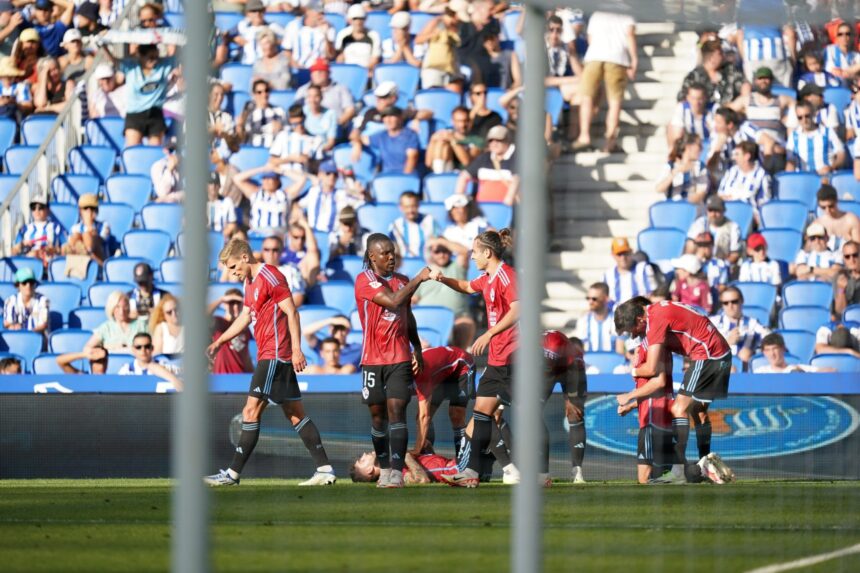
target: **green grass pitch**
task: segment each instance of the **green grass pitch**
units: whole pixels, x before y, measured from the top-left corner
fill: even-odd
[[[748,483],[719,486],[640,486],[617,483],[596,483],[578,486],[560,482],[545,492],[544,554],[546,571],[710,571],[733,572],[827,552],[860,543],[860,487],[855,483]],[[248,479],[240,486],[212,491],[212,556],[215,570],[244,572],[267,571],[356,571],[507,572],[510,541],[510,487],[492,484],[468,491],[436,485],[382,491],[365,484],[339,483],[327,488],[298,488],[293,481]],[[167,480],[11,480],[0,482],[0,566],[4,572],[166,571],[169,567],[170,489]],[[853,554],[803,571],[860,572],[860,556]]]

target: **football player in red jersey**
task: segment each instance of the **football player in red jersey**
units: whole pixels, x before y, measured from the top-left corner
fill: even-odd
[[[518,328],[519,308],[516,271],[502,260],[503,253],[512,245],[510,230],[487,231],[478,235],[473,242],[472,257],[478,269],[485,272],[473,281],[458,280],[446,277],[438,271],[433,271],[432,278],[459,292],[467,294],[482,293],[486,304],[488,325],[488,330],[476,339],[472,346],[472,353],[476,356],[489,349],[488,365],[481,378],[478,388],[473,413],[474,428],[471,440],[471,451],[476,453],[470,457],[469,467],[462,472],[442,478],[452,485],[473,488],[478,486],[480,474],[480,456],[476,454],[486,450],[491,440],[494,414],[500,405],[510,406],[511,400],[512,358],[518,342]]]
[[[426,267],[412,279],[395,272],[395,247],[390,238],[380,232],[368,236],[364,260],[365,270],[355,278],[355,299],[364,334],[362,353],[362,400],[369,408],[372,421],[371,436],[374,448],[382,473],[377,485],[384,488],[403,488],[402,476],[408,439],[405,412],[411,397],[415,375],[420,374],[423,364],[420,340],[411,307],[411,298],[422,282],[428,279],[430,270]]]
[[[411,484],[425,484],[443,481],[442,476],[458,473],[468,462],[468,456],[458,463],[457,459],[448,458],[432,453],[414,455],[408,451],[405,458],[406,463],[402,473],[404,483]],[[374,452],[365,452],[350,465],[349,473],[353,482],[378,482],[382,474]]]
[[[316,464],[317,470],[311,478],[299,484],[307,486],[334,484],[336,479],[315,425],[305,414],[295,373],[304,370],[306,361],[300,347],[301,336],[299,316],[284,276],[274,266],[256,262],[249,243],[240,239],[233,239],[220,251],[219,260],[234,279],[244,284],[244,307],[239,315],[230,325],[207,349],[209,357],[216,355],[219,348],[241,334],[253,323],[258,344],[258,363],[252,377],[247,399],[242,412],[243,418],[241,435],[229,468],[203,479],[212,486],[238,485],[240,473],[255,447],[259,437],[261,416],[269,401],[280,405]]]
[[[718,455],[710,451],[711,439],[711,426],[707,409],[713,400],[727,396],[732,362],[731,347],[707,317],[696,309],[678,302],[665,301],[653,304],[645,297],[635,297],[616,308],[614,320],[618,334],[629,333],[632,337],[641,338],[648,347],[645,362],[631,369],[632,378],[653,378],[660,373],[664,353],[672,352],[688,358],[692,363],[685,373],[684,380],[671,408],[673,418],[672,422],[677,460],[686,467],[688,479],[697,477],[696,465],[701,469],[701,473],[716,483],[731,481],[734,476]],[[693,418],[700,458],[699,463],[687,466],[685,454],[689,435],[689,414]]]

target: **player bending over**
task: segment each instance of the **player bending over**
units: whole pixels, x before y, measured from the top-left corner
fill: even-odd
[[[322,444],[319,432],[311,419],[305,415],[296,375],[306,367],[306,361],[300,347],[301,335],[300,320],[285,278],[274,266],[256,262],[250,245],[245,240],[233,239],[223,248],[219,256],[219,261],[234,279],[244,284],[244,308],[228,329],[209,346],[207,351],[210,357],[214,356],[222,346],[240,334],[252,323],[258,344],[258,362],[251,380],[249,393],[242,414],[242,429],[233,459],[228,469],[204,478],[204,482],[214,486],[239,485],[239,477],[259,438],[261,416],[269,401],[280,405],[285,415],[301,438],[317,467],[314,476],[298,485],[305,486],[335,484],[336,477]]]

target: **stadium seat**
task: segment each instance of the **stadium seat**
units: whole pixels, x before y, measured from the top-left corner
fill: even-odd
[[[827,87],[824,91],[824,100],[825,104],[833,104],[840,112],[846,109],[851,104],[852,98],[852,93],[850,89],[839,87]]]
[[[253,73],[253,69],[251,65],[230,62],[223,65],[220,70],[220,79],[224,82],[230,83],[235,90],[246,91],[250,92]]]
[[[760,207],[760,215],[763,228],[770,228],[777,227],[801,230],[805,228],[807,220],[809,216],[809,212],[805,204],[799,201],[779,200],[767,202]]]
[[[123,282],[134,283],[134,275],[133,271],[135,266],[142,262],[148,262],[146,258],[132,257],[118,256],[120,257],[112,257],[106,260],[104,266],[104,272],[105,280],[109,282]]]
[[[860,202],[854,201],[839,201],[838,205],[841,210],[852,213],[860,218]]]
[[[110,294],[115,291],[119,290],[125,293],[136,288],[134,283],[128,282],[101,282],[91,286],[88,291],[88,298],[90,306],[99,307],[104,307]]]
[[[109,176],[105,183],[105,187],[108,200],[113,203],[123,203],[131,206],[136,213],[140,211],[144,205],[149,202],[153,192],[153,188],[152,181],[149,175],[140,175],[117,174]]]
[[[355,308],[355,291],[352,282],[348,281],[330,281],[325,283],[321,283],[314,288],[308,291],[308,301],[313,304],[329,306],[338,309],[340,314],[347,315]]]
[[[172,295],[177,298],[182,298],[182,284],[179,282],[156,282],[155,285],[158,288]]]
[[[208,230],[209,246],[209,270],[216,270],[219,264],[218,257],[225,244],[224,236],[220,232]],[[180,232],[175,243],[176,249],[176,256],[182,256],[185,251],[185,232]],[[260,245],[255,245],[255,240],[252,236],[249,240],[254,251],[259,251],[261,247],[262,239],[259,240]]]
[[[242,283],[234,282],[224,282],[220,283],[210,283],[207,289],[207,304],[210,304],[224,296],[227,291],[234,288],[244,292],[244,286]]]
[[[351,326],[353,330],[358,331],[362,331],[362,326],[360,321],[360,317],[357,309],[352,311],[349,316]],[[416,307],[413,307],[413,311]]]
[[[16,145],[8,147],[4,154],[4,169],[7,174],[20,174],[24,173],[31,160],[36,154],[39,146],[31,146]]]
[[[546,111],[550,116],[553,125],[558,125],[560,120],[564,104],[563,97],[560,90],[556,87],[551,87],[546,89],[545,102]]]
[[[84,307],[79,307],[70,312],[68,326],[73,329],[94,330],[99,326],[106,321],[105,311],[104,307],[97,307],[88,306]]]
[[[185,30],[185,14],[180,12],[165,12],[164,15],[165,24],[169,27],[174,29]]]
[[[72,286],[76,287],[77,300],[69,300],[69,304],[74,303],[69,309],[76,307],[84,293],[86,293],[91,285],[95,283],[98,277],[99,269],[99,264],[90,259],[87,269],[87,276],[83,279],[65,276],[65,271],[66,261],[65,257],[57,257],[52,260],[49,266],[49,280],[58,285]],[[50,287],[53,283],[47,282],[39,286],[40,289]],[[51,309],[55,309],[54,297],[49,297],[51,300]],[[72,292],[66,292],[66,296],[71,296]]]
[[[435,329],[424,327],[418,327],[417,331],[420,339],[427,342],[430,347],[437,347],[447,345],[447,338],[445,337]]]
[[[743,310],[744,315],[755,319],[764,326],[769,326],[770,320],[770,315],[771,311],[762,307],[749,305],[745,304]]]
[[[766,358],[763,354],[755,354],[750,361],[750,371],[754,373],[756,369],[768,366],[768,362]],[[785,360],[788,365],[803,364],[806,362],[796,356],[786,353],[785,356]]]
[[[239,150],[231,156],[229,162],[241,171],[249,170],[255,168],[265,165],[269,159],[269,150],[264,147],[258,147],[247,145],[242,145]]]
[[[65,373],[55,359],[60,355],[56,353],[46,353],[38,356],[34,359],[33,366],[33,373],[37,375],[61,375]],[[72,365],[82,371],[86,371],[85,366],[89,367],[84,360],[77,360]]]
[[[844,373],[856,373],[860,372],[860,359],[847,354],[821,354],[813,357],[810,361],[810,365],[818,367],[825,367],[834,368],[837,372]]]
[[[389,173],[377,175],[373,180],[371,186],[373,198],[378,202],[390,202],[395,203],[399,201],[400,196],[403,192],[410,191],[420,194],[421,181],[418,175],[412,174]]]
[[[246,105],[251,99],[249,92],[241,90],[234,90],[225,95],[222,105],[222,110],[226,111],[235,117],[240,116]]]
[[[418,326],[423,327],[431,328],[442,334],[446,342],[450,337],[454,326],[455,318],[455,314],[451,309],[441,306],[419,305],[412,307],[412,311]]]
[[[335,146],[332,152],[336,166],[340,169],[352,169],[356,178],[363,183],[369,184],[375,174],[377,162],[375,156],[367,150],[363,150],[358,162],[352,162],[352,153],[353,149],[351,144],[346,143]]]
[[[664,227],[680,229],[685,234],[696,217],[696,208],[693,204],[683,201],[660,201],[650,206],[649,211],[650,226],[654,227]]]
[[[512,9],[505,12],[501,20],[503,35],[506,40],[512,40],[521,39],[517,29],[520,19],[522,15],[522,11],[517,9]]]
[[[131,365],[134,360],[134,356],[127,354],[111,354],[108,359],[107,374],[118,374],[121,368],[126,365]]]
[[[109,146],[82,145],[74,148],[69,151],[68,158],[69,165],[72,173],[93,175],[99,178],[100,183],[104,183],[114,170],[117,156],[113,148]]]
[[[831,182],[832,186],[837,190],[840,201],[847,200],[851,200],[855,201],[860,200],[860,182],[855,177],[853,173],[838,173],[832,177]]]
[[[267,22],[278,25],[285,29],[291,21],[295,19],[295,14],[288,12],[266,12],[265,17]]]
[[[214,13],[214,24],[217,30],[224,32],[234,30],[244,18],[243,14],[240,12],[235,12],[219,11]],[[266,18],[268,21],[273,13],[266,13]]]
[[[81,195],[86,194],[98,194],[100,185],[100,181],[97,177],[90,175],[65,173],[54,177],[51,184],[51,194],[53,202],[60,202],[77,204]]]
[[[175,242],[178,234],[181,230],[183,225],[184,211],[183,205],[179,204],[155,203],[151,203],[142,207],[141,214],[141,219],[144,229],[149,230],[160,230],[170,235],[172,242]]]
[[[0,304],[4,303],[6,299],[11,297],[17,294],[18,290],[14,283],[10,282],[0,282]]]
[[[131,230],[135,216],[135,209],[130,205],[119,203],[104,203],[99,206],[99,212],[98,219],[103,222],[109,225],[111,236],[115,238],[117,242],[125,233]]]
[[[804,330],[812,332],[816,332],[819,327],[830,322],[830,313],[828,309],[815,306],[792,306],[794,307],[784,308],[779,314],[779,321],[780,329],[787,330]]]
[[[777,287],[771,284],[758,282],[736,282],[732,285],[740,290],[743,295],[744,303],[744,312],[750,306],[755,306],[769,310],[773,308],[777,294]]]
[[[677,257],[682,254],[686,238],[686,233],[674,228],[658,227],[651,227],[640,232],[637,238],[638,250],[646,253],[652,263],[669,260]]]
[[[496,229],[500,229],[510,227],[513,223],[514,212],[511,206],[500,203],[492,203],[483,202],[479,206],[489,224]],[[448,218],[436,221],[440,226],[444,227]]]
[[[790,262],[794,261],[795,257],[802,246],[803,240],[801,231],[793,229],[775,228],[768,228],[761,231],[767,242],[769,257],[775,260]]]
[[[844,311],[843,314],[843,321],[847,322],[849,321],[860,322],[860,304],[849,305]]]
[[[816,206],[816,195],[821,183],[820,177],[814,173],[792,172],[782,172],[777,174],[775,178],[776,188],[776,196],[781,200],[794,200],[799,201],[807,205],[807,210],[813,210]]]
[[[802,363],[808,363],[814,354],[815,350],[815,333],[804,330],[777,330],[776,332],[782,336],[786,345],[787,352],[799,358]]]
[[[730,220],[738,224],[742,238],[745,239],[750,229],[753,219],[753,209],[750,204],[742,201],[725,201],[726,211],[726,217]]]
[[[125,124],[124,118],[120,117],[103,117],[89,120],[85,123],[85,132],[87,140],[90,145],[109,146],[113,148],[117,155],[120,154],[125,147],[125,138],[124,134]]]
[[[339,83],[347,87],[355,101],[360,101],[368,82],[369,70],[363,66],[352,64],[334,63],[330,65],[331,79],[335,82]]]
[[[611,374],[616,367],[625,363],[625,356],[614,352],[586,352],[584,358],[587,368],[596,368],[599,373],[604,374]]]
[[[172,240],[170,235],[162,231],[154,230],[132,230],[124,235],[122,241],[123,251],[126,256],[135,257],[141,257],[146,258],[152,268],[158,268],[163,260],[167,258],[169,253]]]
[[[487,88],[486,104],[489,109],[496,112],[501,116],[503,124],[508,122],[508,111],[500,104],[500,99],[506,91],[501,88],[494,87],[492,88]]]
[[[18,130],[18,125],[16,119],[6,118],[2,118],[0,121],[0,155],[4,155],[7,149],[11,148]]]
[[[139,145],[125,148],[122,152],[121,157],[123,172],[129,174],[136,174],[151,177],[151,168],[157,161],[165,157],[165,153],[162,147],[158,146],[142,145]]]
[[[459,176],[457,173],[443,173],[441,174],[429,174],[424,177],[423,188],[424,200],[434,202],[443,202],[449,196],[455,193],[456,183]]]
[[[69,232],[74,224],[78,221],[79,215],[77,204],[67,203],[53,203],[50,205],[51,215],[53,220],[62,226],[65,231]]]
[[[326,265],[326,275],[329,280],[344,280],[353,282],[359,273],[363,271],[363,257],[355,255],[342,255],[328,261]]]
[[[783,301],[785,306],[788,307],[804,305],[809,306],[816,306],[829,309],[833,298],[833,287],[831,283],[818,281],[799,281],[795,280],[788,283],[783,286]]]
[[[14,257],[6,257],[0,260],[0,281],[7,282],[12,282],[14,278],[14,274],[21,268],[30,268],[34,273],[37,279],[42,279],[44,268],[43,262],[39,259],[20,256]]]
[[[443,88],[432,88],[418,91],[413,98],[413,102],[416,109],[430,110],[437,125],[437,128],[441,126],[450,127],[451,115],[454,109],[461,105],[461,94],[456,93]]]
[[[357,215],[360,226],[372,232],[378,232],[387,234],[390,226],[394,220],[401,216],[398,204],[394,203],[379,203],[375,204],[366,204],[361,206],[357,211]]]
[[[76,284],[53,282],[47,282],[39,285],[36,291],[47,297],[49,301],[49,320],[50,330],[61,328],[69,322],[70,314],[72,310],[80,305],[82,293],[83,292],[80,286]],[[90,263],[96,267],[98,266],[92,262]]]
[[[24,366],[27,371],[32,371],[32,364],[34,359],[39,355],[42,350],[44,342],[43,334],[29,331],[0,331],[0,352],[7,352],[21,356],[24,361]]]
[[[20,178],[20,175],[0,174],[0,202],[1,204],[12,191]]]
[[[391,37],[391,25],[390,27],[391,16],[387,11],[381,10],[367,11],[366,24],[367,29],[375,31],[379,36],[381,42]]]
[[[442,228],[445,226],[448,220],[448,212],[445,208],[444,203],[423,202],[419,204],[419,212],[427,215],[431,215],[438,226]]]
[[[274,90],[270,92],[269,101],[272,106],[280,107],[286,111],[296,102],[296,94],[295,90],[287,89],[289,90]]]
[[[336,34],[347,27],[347,22],[344,14],[327,12],[323,14],[325,18],[334,29],[335,33]]]
[[[26,117],[21,124],[20,128],[22,144],[37,146],[41,145],[56,122],[57,114],[37,114]]]
[[[377,65],[373,72],[374,84],[377,86],[383,82],[388,81],[394,81],[398,86],[399,96],[413,99],[418,90],[420,79],[420,69],[407,63],[392,63]]]
[[[176,283],[182,282],[183,273],[182,269],[183,265],[183,259],[179,258],[171,258],[162,262],[160,268],[161,280],[165,282]]]
[[[314,231],[313,233],[320,256],[320,262],[323,267],[328,263],[329,255],[330,257],[331,247],[329,233],[322,231]]]
[[[344,314],[340,309],[325,305],[307,304],[297,308],[301,319],[302,328],[306,328],[309,324]]]
[[[61,354],[71,352],[78,352],[82,351],[85,345],[92,335],[92,332],[88,330],[66,329],[50,333],[49,346],[50,351],[57,354]]]
[[[410,278],[410,279],[419,273],[427,264],[423,258],[419,257],[407,257],[401,259],[400,265],[397,269],[398,272]]]
[[[732,359],[732,366],[734,367],[736,372],[742,372],[745,370],[744,365],[741,359],[737,356],[733,356]]]

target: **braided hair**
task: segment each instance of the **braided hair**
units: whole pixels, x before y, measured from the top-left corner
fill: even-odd
[[[372,270],[372,263],[370,259],[370,250],[377,244],[384,241],[391,241],[390,237],[382,233],[373,233],[367,238],[363,261],[363,268]]]

